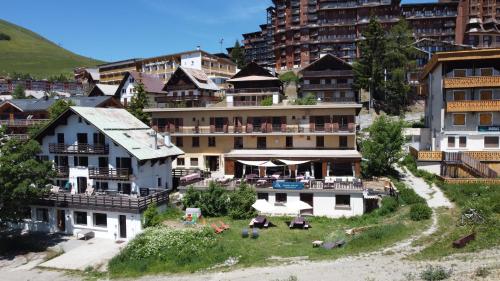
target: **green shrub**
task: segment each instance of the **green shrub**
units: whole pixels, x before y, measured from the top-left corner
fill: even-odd
[[[241,184],[238,190],[230,194],[230,199],[228,207],[228,215],[233,219],[247,219],[252,217],[255,215],[255,211],[252,206],[256,199],[256,192],[245,184]]]
[[[279,74],[279,79],[283,82],[288,83],[293,82],[297,83],[299,82],[299,78],[293,71],[289,71],[284,73],[280,75]]]
[[[378,213],[381,215],[386,215],[390,213],[395,212],[398,208],[399,204],[395,198],[386,196],[382,200],[382,204],[380,208],[378,209]]]
[[[436,266],[428,265],[425,270],[423,270],[420,274],[420,278],[426,281],[430,281],[443,280],[448,279],[451,275],[451,270],[447,270],[441,266]]]
[[[208,189],[201,191],[195,190],[191,186],[187,191],[183,198],[183,203],[184,207],[193,207],[200,208],[203,216],[214,217],[223,216],[227,214],[227,206],[229,202],[229,196],[227,191],[218,185],[213,182],[210,182]]]
[[[3,40],[7,41],[11,40],[11,37],[8,35],[4,33],[0,33],[0,41]]]
[[[395,184],[399,192],[399,197],[402,202],[400,202],[406,204],[410,205],[414,204],[421,203],[425,204],[426,203],[425,199],[424,199],[417,194],[413,189],[407,187],[404,183],[400,182],[396,182]]]
[[[308,93],[307,95],[301,98],[296,99],[295,102],[296,105],[315,105],[317,104],[317,100],[315,95],[311,93]]]
[[[145,228],[159,225],[161,223],[161,219],[156,203],[152,203],[144,212],[144,216],[143,227]]]
[[[432,209],[426,204],[421,203],[417,203],[417,204],[412,205],[410,209],[410,216],[411,220],[415,221],[419,221],[423,220],[430,219],[432,215]]]
[[[260,105],[263,106],[272,106],[273,104],[273,97],[271,96],[272,97],[267,97],[262,100],[261,99]]]

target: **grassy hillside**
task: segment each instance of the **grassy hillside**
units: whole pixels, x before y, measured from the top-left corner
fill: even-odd
[[[11,40],[0,40],[0,74],[6,74],[15,72],[22,73],[28,73],[37,78],[46,78],[52,75],[56,75],[63,74],[70,75],[75,67],[84,66],[94,66],[102,62],[75,54],[59,46],[37,34],[24,28],[0,19],[0,32],[9,36]]]

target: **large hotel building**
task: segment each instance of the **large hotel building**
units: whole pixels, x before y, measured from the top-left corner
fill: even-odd
[[[320,53],[331,53],[351,63],[359,54],[356,43],[362,40],[362,32],[372,14],[376,16],[381,23],[387,30],[402,17],[407,19],[414,32],[415,39],[432,39],[435,44],[429,50],[434,52],[443,50],[443,42],[482,48],[500,47],[500,7],[498,1],[484,0],[442,0],[436,3],[400,4],[400,0],[355,0],[351,1],[329,0],[273,0],[273,6],[267,9],[267,24],[261,26],[261,31],[243,34],[245,49],[248,54],[247,61],[255,61],[263,66],[270,66],[269,61],[273,57],[261,50],[270,49],[274,51],[274,67],[277,71],[304,67],[319,58]]]

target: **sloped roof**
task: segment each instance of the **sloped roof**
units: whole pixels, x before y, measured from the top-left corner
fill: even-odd
[[[339,66],[342,66],[343,69],[352,69],[351,65],[345,61],[329,53],[316,60],[301,70],[300,72],[307,71],[331,70],[333,70],[339,69],[338,65]]]
[[[135,81],[142,82],[147,93],[163,93],[163,89],[164,85],[163,81],[158,77],[155,75],[153,75],[142,73],[135,71],[129,71],[127,76],[125,74],[124,80],[128,79],[128,75],[129,75],[133,77]],[[122,86],[122,84],[119,85]]]
[[[60,120],[66,118],[72,113],[77,114],[110,138],[114,142],[121,146],[140,161],[164,158],[184,154],[184,152],[173,144],[166,146],[162,137],[158,135],[155,146],[155,135],[153,130],[131,114],[126,109],[106,108],[95,108],[72,106],[65,112],[46,126],[35,138],[40,141],[47,133],[51,129],[58,125]]]
[[[5,101],[0,104],[0,107],[8,103],[19,109],[20,111],[27,112],[42,111],[46,111],[58,100],[54,98],[48,99],[13,99]],[[76,106],[89,107],[96,107],[108,101],[113,97],[105,96],[92,97],[80,96],[72,96],[74,97],[64,98],[66,100],[71,100]]]
[[[241,78],[251,76],[256,76],[273,77],[277,77],[271,73],[266,69],[258,65],[256,62],[253,61],[249,63],[244,67],[229,80],[227,81],[229,81],[233,80],[237,78]]]
[[[178,67],[163,89],[164,89],[165,91],[167,86],[171,86],[171,81],[175,81],[172,78],[183,73],[195,84],[198,89],[211,90],[216,91],[220,90],[218,86],[209,78],[203,70],[201,70],[190,68],[184,67],[180,66],[182,67]]]
[[[104,95],[109,96],[114,96],[117,91],[118,87],[117,85],[99,84],[95,84],[94,88],[95,87],[99,88],[99,89]]]
[[[100,80],[100,76],[99,69],[97,68],[86,68],[86,71],[90,74],[91,78],[95,81],[99,81]]]

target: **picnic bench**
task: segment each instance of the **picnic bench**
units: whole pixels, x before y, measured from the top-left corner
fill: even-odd
[[[475,240],[475,233],[470,233],[472,234],[467,235],[456,240],[452,243],[454,248],[462,248],[466,246],[470,241]]]
[[[296,217],[290,222],[289,227],[290,228],[296,228],[309,229],[310,227],[309,223],[303,218],[305,217]]]
[[[93,231],[87,230],[82,230],[76,233],[76,237],[77,239],[84,238],[82,239],[87,240],[91,238],[95,237],[95,233]]]

